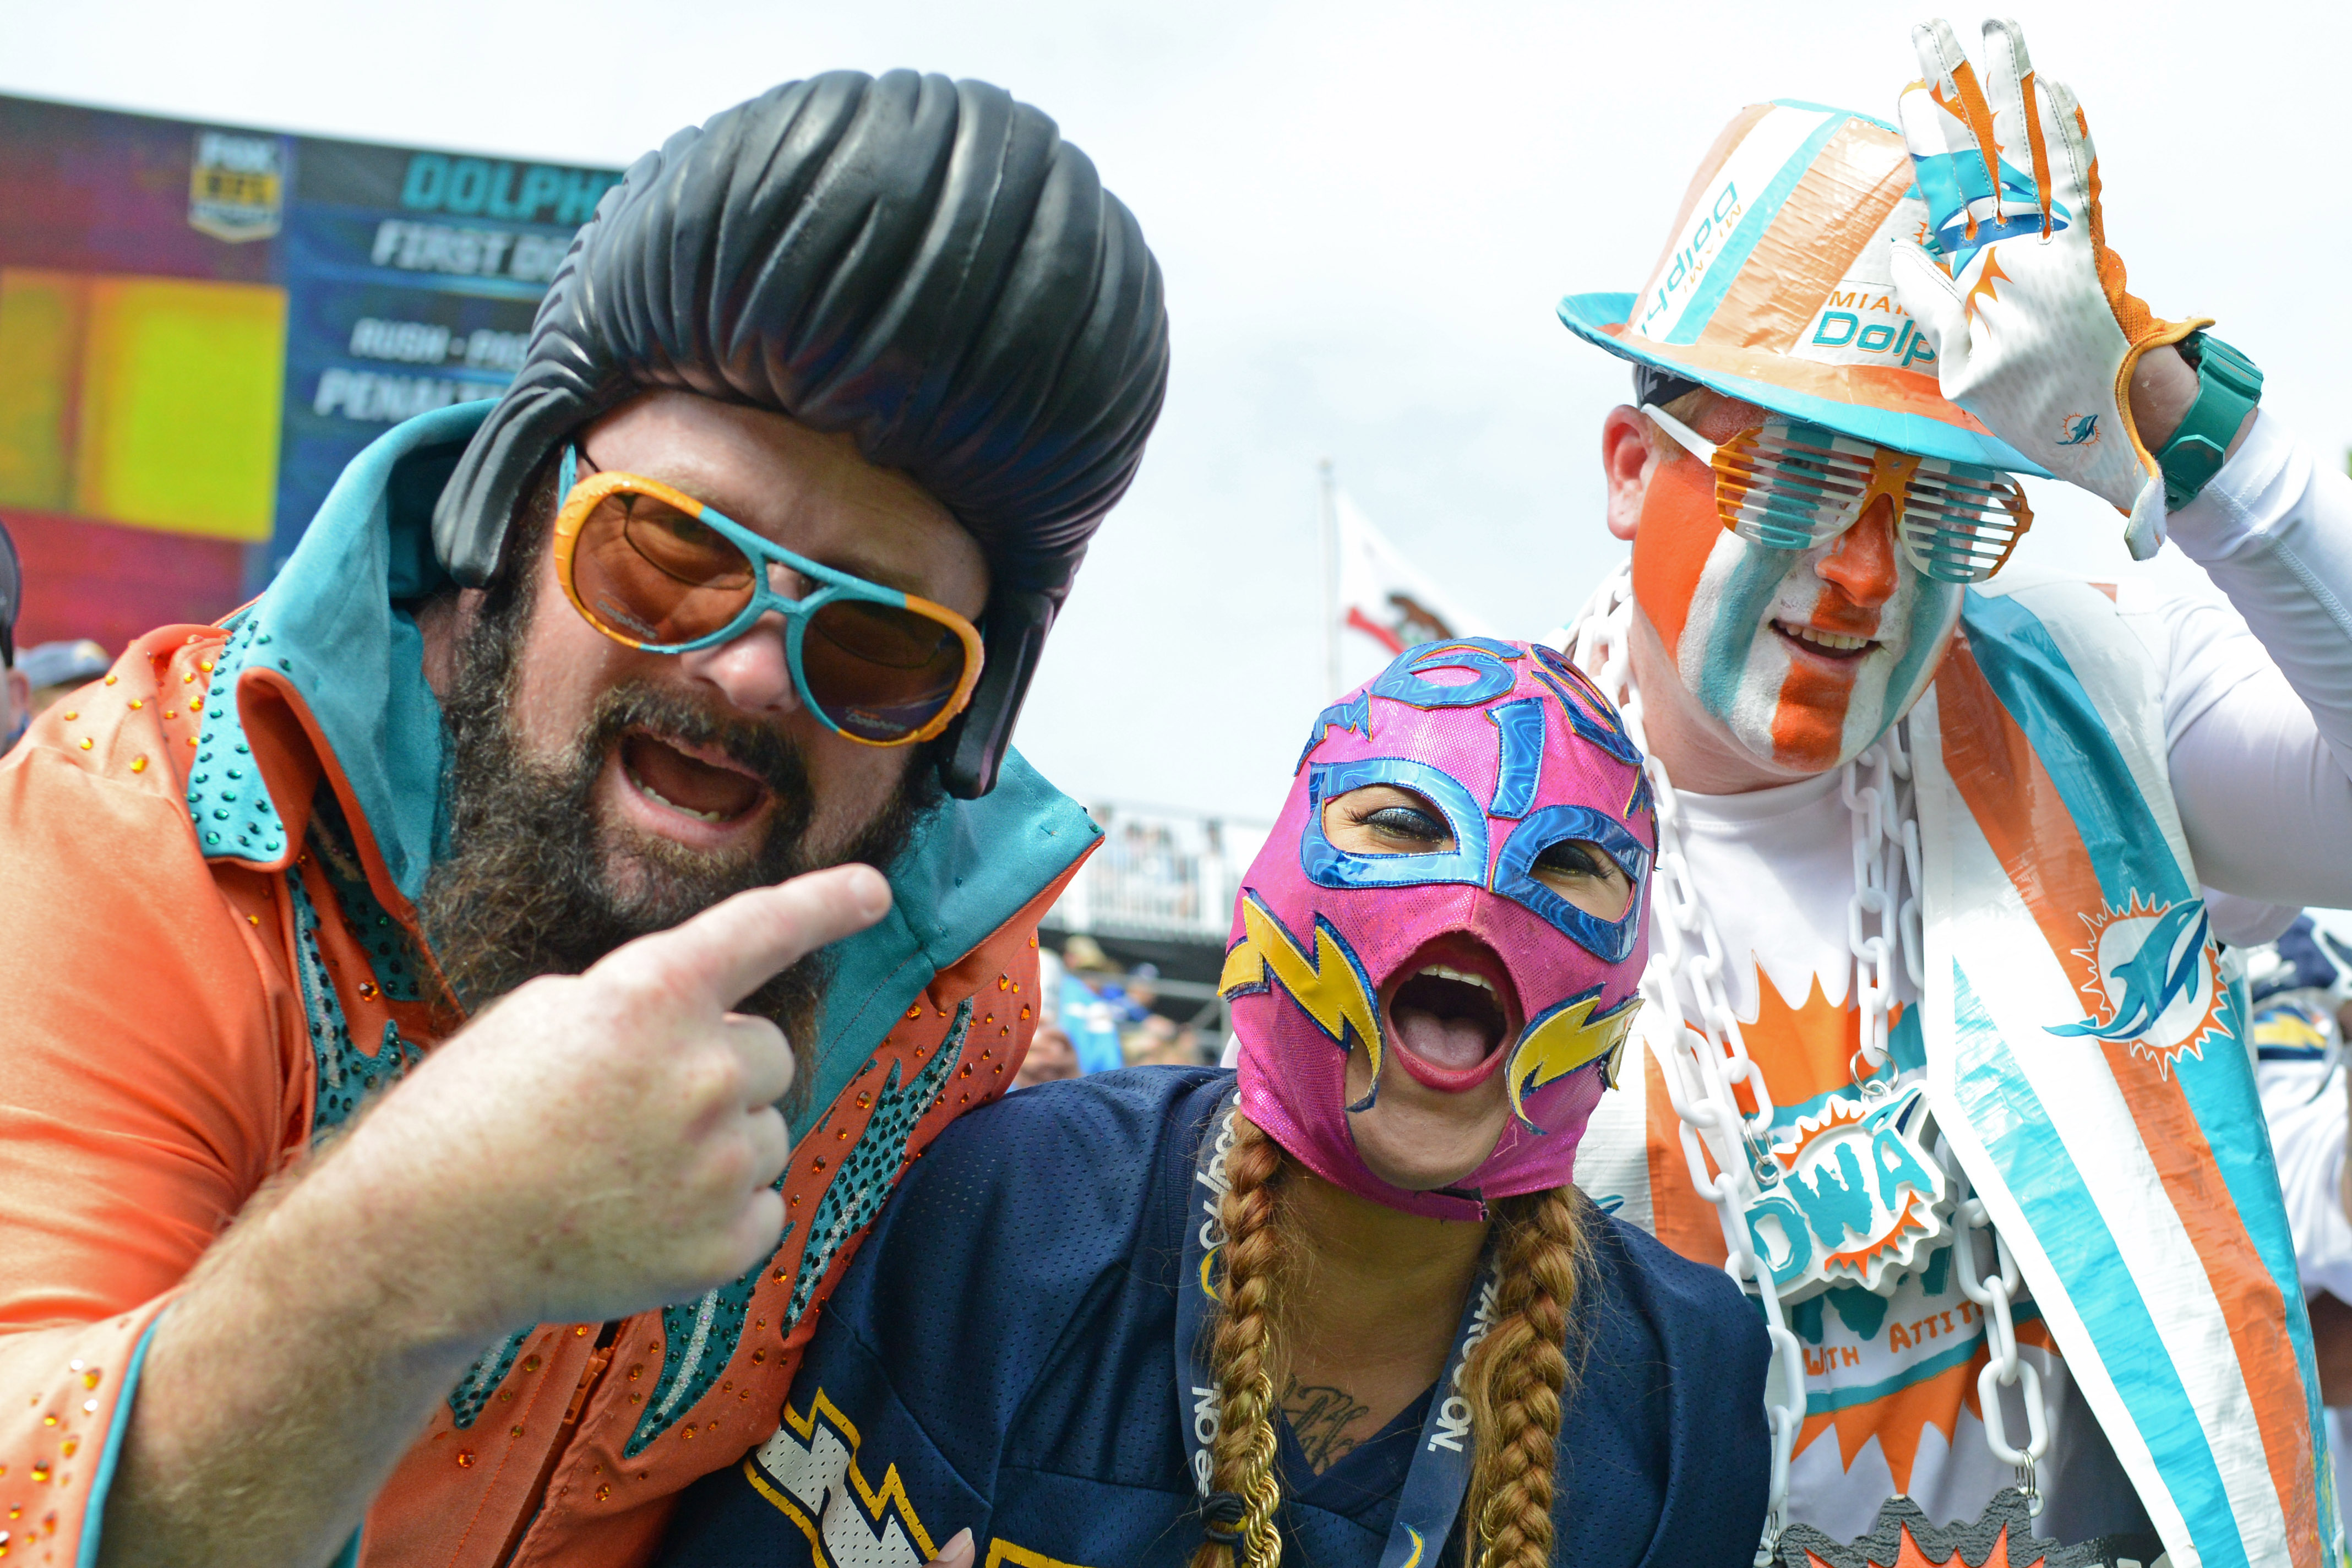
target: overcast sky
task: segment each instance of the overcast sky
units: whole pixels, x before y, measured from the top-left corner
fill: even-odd
[[[1051,113],[1138,215],[1166,270],[1176,365],[1166,411],[1138,483],[1098,536],[1024,715],[1020,746],[1072,794],[1270,816],[1321,691],[1314,468],[1327,456],[1361,509],[1423,567],[1513,635],[1540,635],[1573,608],[1617,555],[1600,523],[1596,427],[1627,384],[1622,365],[1571,339],[1552,315],[1559,294],[1640,287],[1698,156],[1741,104],[1779,96],[1841,104],[1887,118],[1913,67],[1910,8],[1864,4],[1418,5],[1384,3],[1016,4],[412,0],[396,6],[253,0],[234,6],[0,0],[0,90],[323,134],[614,163],[773,83],[827,68],[909,67],[993,80]],[[2352,397],[2336,368],[2352,332],[2342,278],[2352,226],[2341,188],[2344,5],[2165,4],[2022,7],[2037,68],[2075,87],[2098,140],[2110,238],[2160,314],[2208,314],[2269,374],[2266,404],[2333,454],[2352,438]],[[2021,556],[2109,574],[2126,568],[2111,511],[2043,485]]]

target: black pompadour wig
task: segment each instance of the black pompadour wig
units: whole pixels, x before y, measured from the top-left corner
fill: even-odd
[[[867,461],[907,473],[952,513],[983,547],[993,582],[982,626],[986,668],[971,706],[941,740],[941,777],[950,794],[969,799],[991,790],[1043,644],[1097,526],[1130,483],[1164,398],[1170,353],[1161,274],[1134,217],[1047,116],[993,85],[902,70],[875,78],[844,70],[783,85],[677,135],[634,165],[579,234],[538,312],[523,369],[477,432],[438,502],[433,526],[440,562],[462,584],[485,586],[498,577],[516,507],[546,458],[582,425],[647,388],[674,387],[777,411],[819,431],[851,433]]]

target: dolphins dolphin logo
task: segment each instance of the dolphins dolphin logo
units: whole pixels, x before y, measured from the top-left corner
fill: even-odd
[[[2063,433],[2057,444],[2063,447],[2077,447],[2095,445],[2099,441],[2098,415],[2095,414],[2070,414],[2063,416],[2062,423]]]
[[[2101,980],[2114,1002],[2115,1016],[2103,1026],[2095,1019],[2050,1027],[2050,1032],[2064,1037],[2086,1037],[2110,1042],[2128,1042],[2146,1037],[2175,1000],[2194,992],[2204,963],[2209,922],[2201,900],[2189,900],[2165,909],[2155,918],[2136,954],[2107,971],[2102,966]]]

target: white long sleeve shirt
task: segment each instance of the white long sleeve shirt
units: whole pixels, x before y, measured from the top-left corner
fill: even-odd
[[[2170,647],[2150,650],[2163,659],[2172,782],[2195,864],[2209,888],[2284,908],[2352,906],[2352,478],[2325,463],[2264,412],[2242,447],[2199,498],[2173,519],[2172,538],[2209,575],[2228,603],[2174,595],[2162,607]]]

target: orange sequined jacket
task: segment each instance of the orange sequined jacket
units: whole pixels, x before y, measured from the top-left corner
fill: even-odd
[[[34,1564],[92,1562],[145,1337],[192,1268],[255,1193],[440,1037],[410,917],[438,831],[439,719],[417,668],[415,627],[394,605],[431,587],[430,483],[480,416],[477,405],[439,411],[398,427],[357,460],[270,592],[225,627],[166,627],[132,645],[106,677],[51,707],[0,766],[0,1555]],[[881,924],[836,946],[806,1122],[783,1185],[791,1222],[772,1259],[730,1287],[618,1324],[537,1324],[488,1349],[446,1399],[370,1511],[357,1548],[363,1563],[629,1565],[650,1555],[678,1491],[770,1433],[825,1296],[903,1165],[962,1110],[1003,1092],[1034,1029],[1036,922],[1097,838],[1092,822],[1013,754],[989,797],[948,804],[890,875],[898,903]]]

